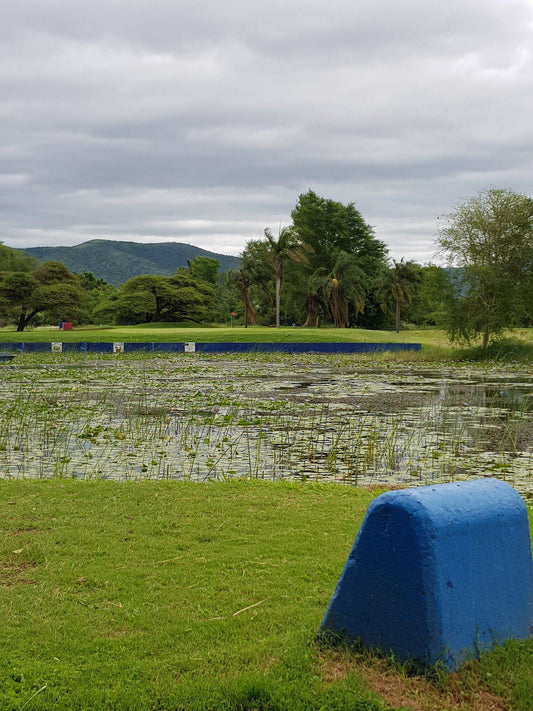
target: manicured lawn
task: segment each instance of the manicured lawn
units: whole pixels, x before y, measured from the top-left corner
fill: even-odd
[[[75,341],[102,342],[124,341],[129,342],[183,342],[187,341],[202,342],[366,342],[421,342],[427,344],[446,345],[447,342],[442,332],[435,329],[422,329],[410,331],[402,331],[398,334],[392,331],[372,331],[360,329],[320,329],[252,327],[246,329],[242,327],[197,328],[181,327],[171,324],[149,324],[149,325],[103,328],[80,328],[69,331],[46,328],[32,329],[19,333],[12,329],[0,329],[0,342],[41,341],[56,341],[71,342]]]
[[[409,677],[395,664],[345,650],[321,649],[314,637],[373,492],[337,485],[297,485],[242,481],[207,484],[180,482],[51,481],[0,481],[1,562],[0,709],[88,709],[139,710],[188,709],[351,709],[367,711],[389,708],[435,708],[511,708],[499,698],[497,707],[487,703],[498,694],[516,709],[526,709],[533,695],[533,643],[515,643],[467,667],[459,676]]]

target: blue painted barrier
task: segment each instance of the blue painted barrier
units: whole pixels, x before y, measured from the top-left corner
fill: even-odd
[[[379,353],[387,351],[417,351],[421,350],[421,344],[415,343],[283,343],[279,342],[257,343],[196,343],[192,344],[194,351],[202,353],[238,353],[261,352],[308,353],[323,353],[328,354]],[[158,343],[154,342],[124,342],[124,352],[184,352],[186,344],[177,342]],[[103,353],[114,352],[114,343],[74,342],[63,342],[61,350],[65,352],[95,352]],[[7,350],[16,350],[20,352],[48,352],[52,350],[52,344],[43,342],[21,342],[1,344]]]
[[[449,670],[458,668],[462,662],[511,638],[527,638],[533,635],[533,567],[527,509],[519,494],[506,483],[490,478],[475,481],[438,485],[384,493],[370,505],[322,622],[321,632],[336,634],[369,648],[396,655],[401,660],[411,659],[424,666],[441,663]]]

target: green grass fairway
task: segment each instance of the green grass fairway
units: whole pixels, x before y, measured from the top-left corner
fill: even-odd
[[[241,482],[205,484],[163,482],[125,483],[53,480],[0,482],[1,569],[0,624],[0,707],[2,711],[45,710],[151,711],[209,710],[303,711],[307,709],[375,711],[410,707],[400,699],[415,701],[418,709],[508,708],[512,706],[462,705],[466,701],[497,693],[520,710],[533,698],[533,641],[508,645],[452,677],[408,678],[400,667],[353,652],[320,648],[314,636],[373,493],[347,487]],[[395,680],[395,696],[386,702],[371,687],[386,695],[391,680]],[[447,706],[453,696],[461,705]]]
[[[392,331],[374,331],[359,329],[321,329],[246,327],[204,327],[200,328],[182,327],[166,323],[134,326],[99,328],[80,327],[71,331],[60,331],[56,328],[44,328],[32,329],[19,333],[12,329],[0,329],[0,342],[42,341],[47,342],[57,341],[68,342],[183,342],[187,341],[200,342],[305,342],[309,343],[322,342],[412,342],[436,345],[446,345],[447,341],[443,333],[436,329],[425,329],[402,331],[398,334]]]

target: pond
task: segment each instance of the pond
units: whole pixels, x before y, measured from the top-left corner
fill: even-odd
[[[421,364],[372,361],[364,356],[344,356],[263,354],[226,356],[180,355],[135,357],[86,354],[21,355],[14,364],[0,365],[0,476],[7,478],[90,477],[118,479],[156,478],[206,480],[236,477],[336,482],[363,486],[424,484],[490,475],[506,480],[527,496],[533,495],[533,370],[510,366],[430,366]]]

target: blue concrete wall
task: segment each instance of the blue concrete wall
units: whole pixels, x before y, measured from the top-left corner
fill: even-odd
[[[507,484],[496,479],[479,480],[389,492],[377,498],[369,508],[323,620],[321,629],[339,634],[366,647],[393,653],[402,660],[413,659],[423,665],[442,663],[449,669],[457,668],[464,660],[510,638],[526,638],[533,635],[533,567],[527,509],[519,494]]]
[[[417,351],[421,350],[421,344],[413,343],[273,343],[195,343],[196,352],[206,353],[280,352],[295,353],[378,353],[388,351]],[[184,352],[184,343],[162,343],[152,342],[134,343],[124,342],[124,352],[150,352],[154,351],[169,352]],[[85,352],[113,352],[113,343],[105,343],[81,342],[76,343],[64,342],[62,346],[64,352],[80,351]],[[20,342],[1,344],[2,349],[23,352],[51,352],[51,343],[33,342]]]

